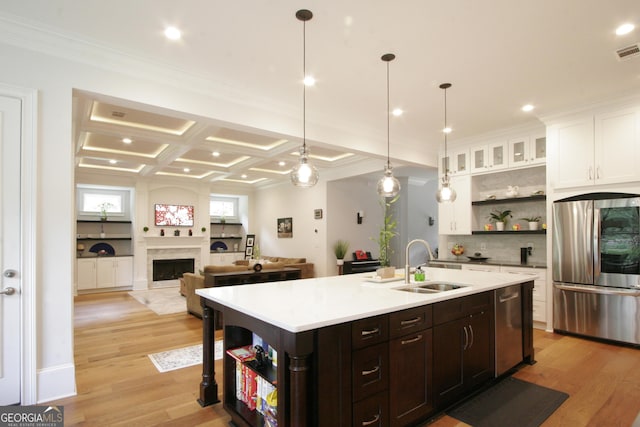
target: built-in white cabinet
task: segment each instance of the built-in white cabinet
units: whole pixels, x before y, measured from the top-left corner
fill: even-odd
[[[465,176],[456,176],[450,178],[451,187],[456,191],[457,197],[454,202],[446,202],[438,204],[439,221],[439,233],[447,235],[466,235],[471,234],[471,176],[467,175]]]
[[[210,265],[231,265],[237,260],[243,260],[245,255],[244,252],[221,252],[217,253],[213,252],[210,255]]]
[[[575,120],[550,126],[549,135],[554,139],[555,155],[552,180],[555,188],[565,188],[624,183],[640,180],[640,170],[638,166],[640,159],[640,108],[627,108],[610,112],[586,116]]]
[[[546,287],[546,268],[508,267],[503,265],[500,270],[502,272],[527,275],[531,277],[534,281],[533,298],[533,318],[534,322],[547,323],[547,309],[546,296],[547,292]]]
[[[445,170],[448,170],[449,175],[453,176],[469,174],[469,149],[467,148],[460,149],[448,150],[447,156],[442,156],[440,159],[440,174],[443,175]]]
[[[546,135],[526,135],[519,137],[509,139],[508,143],[509,147],[509,157],[508,166],[512,168],[517,167],[538,165],[546,162]]]
[[[471,164],[470,169],[472,173],[489,172],[506,168],[508,165],[508,146],[506,141],[496,141],[476,146],[470,149]]]
[[[93,259],[78,259],[76,264],[77,268],[77,289],[80,290],[91,289],[95,289],[97,284],[96,269],[96,260],[92,258]]]
[[[128,287],[132,286],[133,280],[133,257],[94,257],[96,258],[77,259],[77,290],[84,290],[123,287]]]

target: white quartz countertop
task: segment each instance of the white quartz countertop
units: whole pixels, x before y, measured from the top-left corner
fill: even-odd
[[[406,309],[530,281],[531,277],[527,275],[434,268],[426,268],[426,283],[434,281],[443,281],[465,286],[463,288],[437,293],[426,294],[399,291],[394,289],[405,286],[403,270],[397,270],[395,275],[402,280],[381,283],[373,281],[372,273],[367,273],[254,284],[197,289],[196,293],[203,297],[291,332],[300,332]]]

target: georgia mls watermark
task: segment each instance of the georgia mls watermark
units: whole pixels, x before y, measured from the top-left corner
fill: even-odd
[[[0,427],[64,427],[64,406],[0,406]]]

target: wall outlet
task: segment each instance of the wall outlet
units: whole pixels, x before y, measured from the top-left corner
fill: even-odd
[[[528,247],[530,252],[532,252],[534,248],[534,244],[532,243],[527,243],[527,247]]]
[[[480,245],[480,250],[482,251],[487,250],[487,246],[486,242],[481,242]]]

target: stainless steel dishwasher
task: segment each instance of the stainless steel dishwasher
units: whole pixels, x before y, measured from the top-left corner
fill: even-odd
[[[522,308],[521,285],[513,285],[495,291],[495,343],[496,347],[495,358],[495,373],[496,377],[504,373],[515,366],[523,360],[523,341],[522,318]]]

